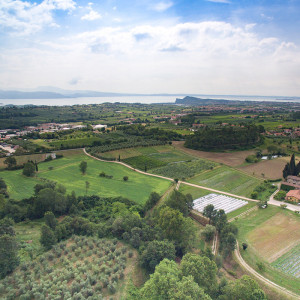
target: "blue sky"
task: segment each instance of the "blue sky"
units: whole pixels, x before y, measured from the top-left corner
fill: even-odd
[[[273,1],[223,0],[135,0],[102,0],[98,1],[54,0],[25,1],[19,0],[0,0],[0,89],[9,89],[13,88],[28,89],[40,86],[54,86],[67,89],[89,89],[103,91],[141,93],[189,93],[218,94],[279,95],[300,96],[300,0]]]

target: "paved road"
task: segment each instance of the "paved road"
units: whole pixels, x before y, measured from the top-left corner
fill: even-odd
[[[279,191],[280,189],[279,185],[277,185],[278,187],[276,191],[270,196],[270,198],[268,202],[268,204],[271,204],[277,206],[281,207],[280,206],[280,205],[285,204],[287,205],[287,209],[291,210],[292,211],[299,211],[300,213],[300,205],[295,205],[288,203],[280,201],[275,200],[274,197]]]

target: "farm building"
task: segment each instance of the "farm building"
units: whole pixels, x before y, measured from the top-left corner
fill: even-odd
[[[248,202],[234,198],[223,195],[215,194],[211,193],[213,194],[210,194],[194,200],[193,203],[193,209],[199,212],[203,212],[204,208],[208,205],[210,204],[214,205],[214,208],[218,210],[222,209],[226,212],[224,213],[229,213],[247,204]]]
[[[285,199],[289,201],[295,202],[296,203],[300,203],[300,190],[291,190],[286,194],[286,198]]]
[[[288,177],[287,175],[287,183],[295,185],[300,185],[300,177],[296,176],[289,175]]]

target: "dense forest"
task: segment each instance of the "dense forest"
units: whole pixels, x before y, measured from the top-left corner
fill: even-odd
[[[195,134],[186,137],[185,147],[186,147],[198,150],[215,150],[238,149],[247,148],[252,146],[256,146],[262,142],[263,138],[260,133],[264,130],[262,126],[249,125],[242,127],[234,127],[230,126],[218,127],[212,128],[206,127],[195,132]]]

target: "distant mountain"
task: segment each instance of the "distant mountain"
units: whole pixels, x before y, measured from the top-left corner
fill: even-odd
[[[188,105],[212,105],[219,104],[217,105],[224,104],[222,105],[235,104],[246,104],[249,102],[245,101],[232,100],[218,99],[206,99],[189,96],[187,96],[182,99],[177,98],[175,102],[175,104]]]
[[[0,99],[50,99],[65,98],[69,98],[69,96],[57,93],[45,91],[33,92],[11,91],[4,91],[0,90]]]
[[[15,90],[7,91],[0,90],[0,99],[46,99],[69,98],[94,97],[109,97],[142,96],[184,96],[184,94],[143,94],[123,93],[119,93],[103,92],[87,90],[67,90],[49,86],[43,86],[36,89]]]

